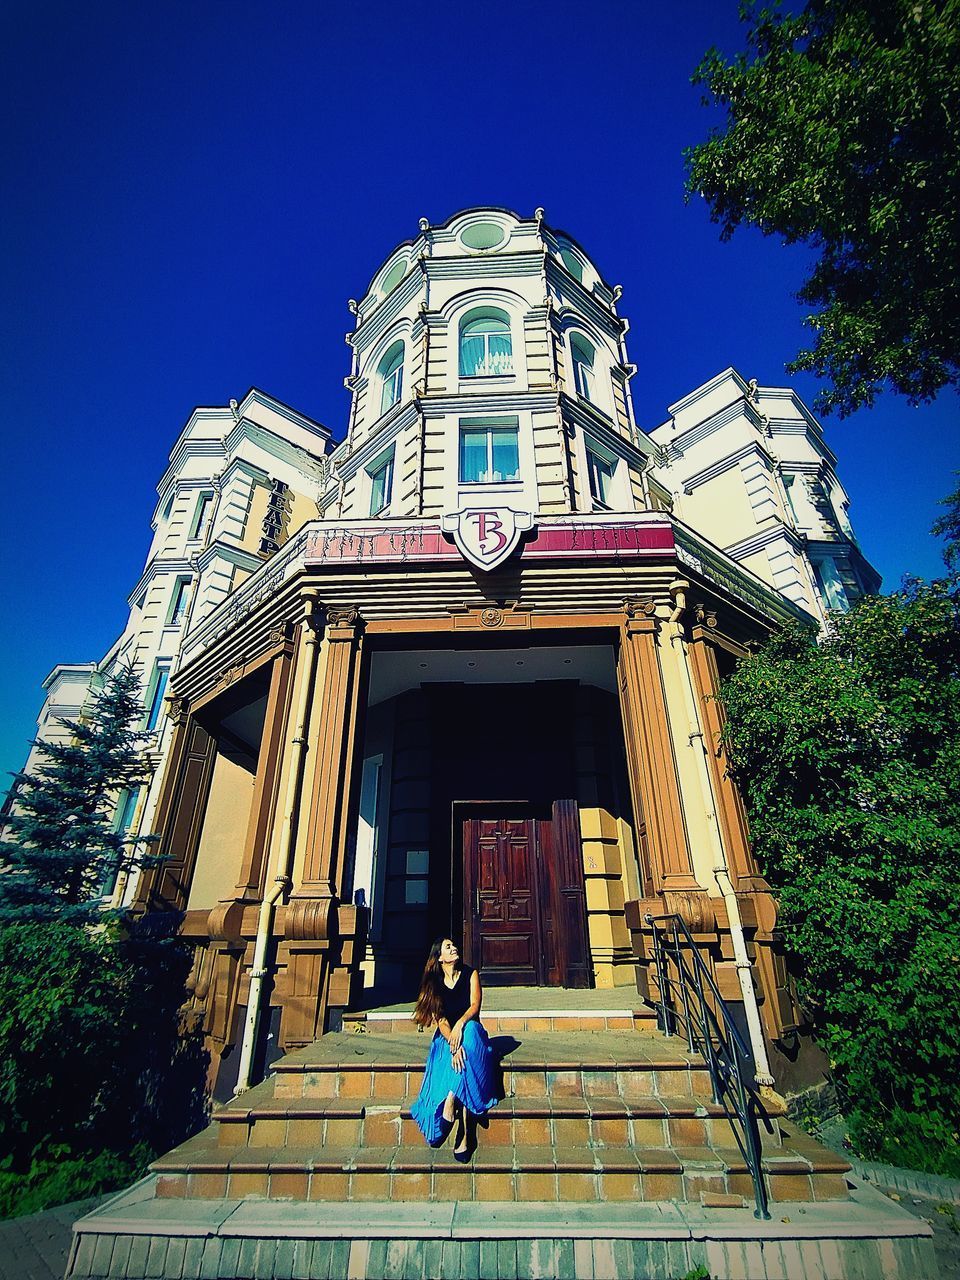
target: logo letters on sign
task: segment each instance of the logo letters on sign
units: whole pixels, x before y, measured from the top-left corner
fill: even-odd
[[[464,558],[482,570],[489,571],[505,561],[516,547],[521,532],[533,528],[533,514],[506,507],[465,509],[445,514],[442,520],[442,528],[453,535],[456,544]]]

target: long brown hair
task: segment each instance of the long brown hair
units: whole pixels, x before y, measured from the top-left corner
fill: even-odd
[[[421,1027],[428,1027],[439,1021],[443,1015],[443,999],[441,986],[443,975],[440,959],[440,952],[447,935],[443,935],[432,942],[422,977],[419,994],[412,1016],[413,1020]],[[462,958],[458,957],[457,970],[462,966]]]

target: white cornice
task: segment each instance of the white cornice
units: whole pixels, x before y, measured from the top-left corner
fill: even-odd
[[[196,563],[201,573],[205,571],[214,560],[221,559],[240,567],[254,572],[263,565],[264,561],[261,557],[247,551],[243,548],[218,539],[209,545],[198,555]]]
[[[255,404],[259,405],[316,436],[323,441],[330,441],[331,431],[324,425],[277,400],[254,386],[247,394],[238,407],[238,412],[241,417],[245,416],[248,407]]]
[[[552,391],[506,390],[497,392],[478,392],[474,393],[430,395],[420,398],[419,406],[426,417],[437,417],[455,414],[459,416],[472,416],[489,413],[511,413],[555,410],[557,402],[556,393]]]
[[[425,276],[421,270],[411,270],[381,303],[366,317],[359,321],[356,329],[345,337],[348,344],[361,354],[373,345],[390,326],[424,286]]]
[[[225,444],[229,455],[234,453],[243,440],[247,440],[259,447],[272,456],[287,463],[317,482],[320,477],[320,469],[318,457],[327,455],[314,455],[302,447],[284,439],[269,429],[246,418],[241,418],[227,436]]]
[[[794,529],[775,519],[770,526],[725,548],[726,553],[737,561],[748,558],[773,543],[779,541],[786,541],[794,552],[803,553],[803,541]]]
[[[707,467],[682,480],[682,489],[685,494],[690,495],[699,487],[738,465],[743,460],[750,457],[759,457],[771,470],[776,466],[776,459],[756,441],[752,441],[719,459]]]
[[[127,598],[127,604],[132,610],[135,601],[156,577],[170,574],[175,575],[194,574],[194,562],[192,558],[181,557],[165,559],[155,555],[148,562],[141,576]]]
[[[341,481],[348,480],[389,446],[404,429],[417,421],[417,414],[415,406],[412,402],[408,402],[401,413],[387,421],[348,456],[336,464],[337,475]]]

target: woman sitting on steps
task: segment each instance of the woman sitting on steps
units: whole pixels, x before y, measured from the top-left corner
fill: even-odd
[[[430,1146],[441,1146],[458,1118],[459,1122],[454,1157],[463,1163],[471,1159],[476,1119],[496,1104],[493,1076],[492,1052],[486,1032],[478,1020],[482,997],[480,978],[475,969],[462,964],[459,951],[451,939],[441,938],[432,943],[412,1019],[423,1027],[437,1027],[428,1054],[421,1090],[411,1109],[414,1119]]]

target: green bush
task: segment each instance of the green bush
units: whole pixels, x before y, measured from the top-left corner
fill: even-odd
[[[205,1056],[197,1037],[180,1036],[179,1012],[188,955],[167,927],[121,935],[113,925],[93,930],[60,921],[0,926],[0,1215],[22,1213],[120,1186],[138,1176],[151,1158],[197,1130],[205,1120]]]
[[[910,583],[893,595],[862,600],[849,614],[835,617],[825,641],[800,628],[777,636],[758,654],[746,657],[724,687],[729,761],[747,803],[756,855],[779,895],[785,942],[800,966],[800,992],[833,1066],[840,1103],[853,1141],[861,1155],[940,1173],[960,1174],[960,912],[960,631],[955,587]]]

